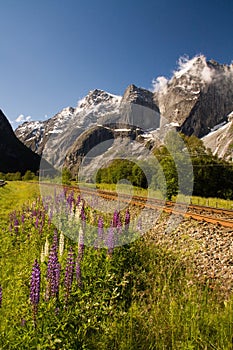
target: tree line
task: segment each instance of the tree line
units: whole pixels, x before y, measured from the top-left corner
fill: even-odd
[[[206,149],[202,141],[194,136],[190,137],[170,131],[167,136],[163,145],[153,150],[153,157],[143,160],[114,159],[105,167],[98,170],[95,181],[98,183],[111,183],[115,184],[124,178],[129,181],[135,186],[146,188],[150,188],[161,191],[167,199],[171,199],[173,195],[180,193],[187,195],[193,195],[205,197],[217,197],[227,199],[233,199],[233,164],[217,157],[208,149]]]

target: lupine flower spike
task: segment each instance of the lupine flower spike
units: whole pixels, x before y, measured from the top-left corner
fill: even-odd
[[[46,295],[46,299],[48,299],[51,297],[57,297],[58,299],[59,290],[60,270],[60,264],[58,260],[58,259],[57,236],[55,232],[54,239],[52,249],[51,249],[48,261],[47,278],[48,285],[47,286]]]
[[[33,266],[31,277],[30,286],[30,301],[32,306],[33,320],[35,328],[36,326],[36,317],[38,309],[38,306],[40,298],[40,280],[41,276],[40,267],[37,261],[37,259],[35,259]]]
[[[103,238],[104,232],[103,228],[104,226],[104,222],[102,217],[99,217],[98,224],[98,246],[100,249],[103,245]]]
[[[108,231],[107,244],[108,251],[108,255],[111,256],[113,252],[114,248],[114,228],[115,227],[111,226]]]
[[[128,231],[130,222],[130,213],[128,209],[127,208],[125,215],[125,230]]]
[[[83,257],[84,251],[84,233],[82,227],[80,227],[79,235],[78,248],[78,257],[79,261],[81,261]]]
[[[61,231],[59,239],[59,255],[62,256],[64,251],[64,235]]]

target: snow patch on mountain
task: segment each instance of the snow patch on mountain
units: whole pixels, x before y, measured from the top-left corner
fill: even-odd
[[[228,122],[224,122],[217,125],[213,128],[212,128],[210,133],[203,137],[202,140],[207,148],[210,148],[212,152],[214,155],[218,155],[220,158],[224,158],[228,160],[233,160],[233,112],[231,112],[228,116]]]

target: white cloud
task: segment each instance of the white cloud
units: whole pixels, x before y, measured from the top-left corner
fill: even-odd
[[[203,55],[200,54],[195,56],[191,59],[186,55],[180,57],[178,61],[178,69],[173,72],[175,77],[178,78],[185,74],[191,78],[197,77],[198,76],[203,84],[210,83],[213,77],[213,71],[207,64],[206,59],[207,58]]]
[[[163,76],[161,76],[157,77],[158,78],[152,80],[152,88],[153,92],[161,92],[165,90],[166,90],[166,85],[167,87],[168,80],[167,78]]]
[[[201,77],[204,82],[209,83],[212,81],[213,75],[213,71],[207,66],[205,66],[201,73]]]
[[[23,122],[25,117],[24,116],[22,113],[21,115],[19,115],[15,121],[18,123]]]
[[[26,116],[26,117],[22,114],[20,114],[16,119],[15,121],[18,123],[22,123],[26,121],[30,121],[31,120],[31,116]]]

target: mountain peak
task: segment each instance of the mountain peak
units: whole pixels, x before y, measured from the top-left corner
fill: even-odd
[[[89,91],[88,95],[81,100],[79,101],[78,108],[89,108],[97,105],[101,103],[112,102],[113,102],[117,99],[121,99],[121,97],[109,93],[103,90],[97,89]]]
[[[150,91],[143,88],[138,87],[133,84],[132,84],[127,87],[125,91],[122,99],[122,103],[131,103],[141,105],[145,107],[151,108],[151,109],[156,111],[159,112],[159,110],[154,100],[153,92]]]

